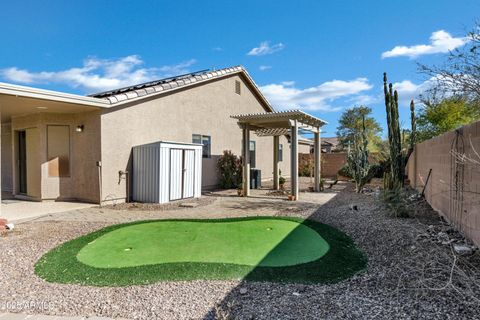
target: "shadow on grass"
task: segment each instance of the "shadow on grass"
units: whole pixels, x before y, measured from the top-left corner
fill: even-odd
[[[319,233],[329,244],[330,248],[326,255],[315,261],[300,265],[296,268],[288,269],[280,271],[273,268],[266,270],[260,267],[255,268],[234,288],[202,318],[205,320],[210,320],[220,318],[225,318],[229,319],[234,317],[234,313],[235,305],[241,303],[241,298],[239,298],[240,288],[250,281],[257,282],[266,282],[306,284],[332,284],[347,279],[360,272],[366,270],[368,261],[366,255],[357,248],[354,242],[349,236],[335,228],[325,224],[320,223],[321,219],[321,208],[326,205],[336,197],[334,197],[327,202],[319,206],[316,210],[301,223],[310,227]],[[342,188],[329,190],[328,192],[337,194],[342,192],[346,189],[346,185]],[[257,306],[259,310],[265,307],[259,303]],[[293,310],[290,316],[300,313]],[[274,253],[276,248],[274,248],[269,254]],[[291,281],[283,281],[288,278]],[[276,281],[271,281],[274,277]],[[255,304],[255,300],[251,303]]]

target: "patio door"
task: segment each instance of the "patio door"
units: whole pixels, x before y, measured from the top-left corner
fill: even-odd
[[[171,149],[170,150],[170,174],[169,183],[170,193],[169,200],[178,200],[186,198],[191,198],[194,196],[195,152],[194,150],[182,149]]]
[[[17,164],[16,169],[16,194],[25,195],[37,199],[41,198],[40,190],[41,180],[40,144],[40,137],[38,128],[28,128],[24,130],[17,131],[16,138],[16,160]]]
[[[18,141],[18,192],[21,194],[27,194],[27,168],[26,145],[26,131],[17,131],[18,137],[17,136]]]

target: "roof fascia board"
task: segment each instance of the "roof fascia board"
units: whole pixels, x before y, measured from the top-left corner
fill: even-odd
[[[110,107],[110,103],[106,100],[78,95],[60,92],[35,88],[4,83],[0,83],[0,94],[11,95],[15,96],[22,97],[46,100],[68,103],[76,104],[95,107],[104,108]]]

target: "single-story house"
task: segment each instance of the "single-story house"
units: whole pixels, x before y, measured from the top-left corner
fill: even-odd
[[[3,83],[0,83],[1,140],[1,190],[19,198],[29,200],[71,200],[101,203],[126,200],[129,192],[128,172],[130,167],[133,147],[158,141],[168,141],[203,144],[202,177],[202,189],[215,188],[218,184],[217,161],[225,149],[240,155],[242,150],[242,131],[232,114],[253,114],[274,112],[273,108],[244,68],[239,66],[214,71],[202,71],[87,96],[71,94]],[[249,144],[250,152],[250,167],[261,169],[263,179],[273,179],[273,140],[271,136],[251,135]],[[289,144],[286,135],[280,135],[278,146],[278,165],[283,176],[290,176]],[[298,153],[309,153],[310,145],[299,140]]]
[[[339,138],[337,137],[323,137],[321,143],[322,152],[327,153],[329,153],[341,151],[341,146],[339,142]]]

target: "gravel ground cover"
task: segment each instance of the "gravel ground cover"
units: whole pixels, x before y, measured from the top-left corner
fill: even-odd
[[[2,288],[0,292],[0,311],[48,314],[120,317],[135,319],[219,319],[223,318],[258,319],[480,319],[480,258],[478,250],[472,256],[464,257],[456,255],[445,241],[439,242],[436,230],[451,230],[445,223],[427,208],[421,208],[415,218],[401,219],[390,217],[373,195],[355,194],[345,189],[324,205],[314,211],[309,207],[304,210],[285,210],[277,214],[308,217],[329,224],[347,233],[368,256],[368,270],[342,282],[326,285],[282,284],[241,281],[209,281],[161,282],[149,285],[113,288],[55,284],[46,282],[34,275],[34,264],[43,254],[61,243],[106,226],[112,223],[102,222],[62,221],[40,221],[19,224],[13,232],[0,239],[0,276]],[[350,210],[352,204],[357,206],[359,210]]]

